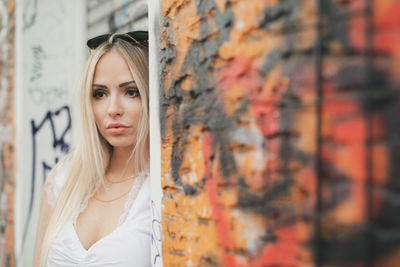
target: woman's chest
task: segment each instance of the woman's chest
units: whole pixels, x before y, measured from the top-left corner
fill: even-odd
[[[108,235],[115,230],[118,226],[120,222],[120,217],[123,213],[125,208],[124,207],[125,202],[121,203],[118,202],[114,203],[105,203],[99,202],[95,200],[90,200],[87,206],[79,215],[76,220],[74,225],[76,233],[84,248],[89,249],[94,243]]]
[[[82,224],[84,231],[90,232],[92,228],[97,230],[91,233],[99,233],[99,229],[105,232],[89,245],[85,246],[81,241],[74,225],[77,218],[74,217],[67,221],[57,235],[50,248],[48,262],[48,267],[59,266],[85,266],[89,267],[100,266],[141,266],[145,267],[150,266],[151,226],[150,191],[150,186],[148,178],[143,185],[139,194],[128,195],[128,199],[120,208],[112,207],[104,208],[93,206],[87,201],[87,206],[83,205],[80,214],[78,218],[82,216]],[[103,227],[108,223],[118,225],[115,227]],[[103,225],[104,221],[109,222]]]
[[[140,262],[144,265],[137,266],[150,266],[149,262],[150,256],[150,245],[151,237],[149,232],[143,231],[138,227],[124,224],[119,226],[112,232],[94,243],[89,249],[85,249],[81,244],[71,220],[61,230],[53,243],[49,252],[48,263],[48,267],[57,266],[120,266],[132,266],[133,263]]]

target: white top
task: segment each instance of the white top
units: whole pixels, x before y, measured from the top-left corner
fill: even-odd
[[[119,223],[115,230],[106,236],[97,241],[87,250],[82,246],[74,226],[77,215],[70,219],[61,230],[56,237],[50,248],[47,263],[47,267],[69,267],[74,266],[101,267],[105,266],[126,267],[132,266],[151,267],[151,261],[150,255],[151,237],[150,180],[147,174],[141,174],[135,180],[125,206],[125,211],[119,219]],[[68,168],[66,164],[58,169],[53,180],[49,181],[49,185],[46,189],[47,196],[49,200],[49,204],[53,206],[67,178]],[[87,204],[87,202],[80,207],[82,212]]]

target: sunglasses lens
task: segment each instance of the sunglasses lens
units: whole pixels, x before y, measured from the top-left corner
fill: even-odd
[[[148,32],[146,31],[135,31],[133,32],[129,32],[125,34],[119,34],[115,36],[115,38],[119,38],[133,44],[139,44],[147,47],[148,45]],[[87,42],[87,46],[91,49],[93,50],[100,46],[102,43],[107,42],[111,35],[112,34],[105,34],[89,39]]]
[[[137,31],[133,32],[128,32],[127,35],[128,35],[137,41],[142,44],[147,44],[148,36],[148,32],[146,31]]]
[[[103,35],[102,35],[92,38],[87,41],[87,46],[91,49],[96,49],[98,46],[107,41],[110,36],[110,34],[105,34]]]

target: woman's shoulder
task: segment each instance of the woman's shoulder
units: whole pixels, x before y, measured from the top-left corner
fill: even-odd
[[[48,204],[51,206],[54,206],[63,186],[64,186],[65,183],[67,179],[71,164],[70,160],[64,160],[56,165],[52,171],[50,173],[46,181],[45,187],[45,191],[47,195]]]

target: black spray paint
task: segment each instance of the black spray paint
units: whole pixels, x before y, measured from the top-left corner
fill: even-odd
[[[66,135],[70,132],[71,126],[71,116],[69,106],[64,106],[54,111],[47,111],[41,122],[37,122],[31,119],[32,154],[31,188],[31,191],[29,197],[29,206],[27,218],[24,226],[22,243],[25,244],[27,234],[28,226],[30,223],[33,210],[33,205],[36,197],[36,182],[38,178],[41,179],[41,184],[44,184],[46,178],[48,173],[58,161],[58,157],[54,158],[54,162],[50,163],[44,161],[40,162],[37,162],[38,152],[37,141],[38,143],[37,137],[39,133],[41,133],[46,125],[50,125],[50,133],[51,139],[47,141],[52,142],[52,147],[54,151],[58,150],[64,154],[67,154],[70,148],[70,144],[66,140]],[[56,129],[56,120],[64,119],[63,114],[66,115],[67,121],[61,129]],[[41,166],[43,175],[40,177],[36,177],[36,166]]]

